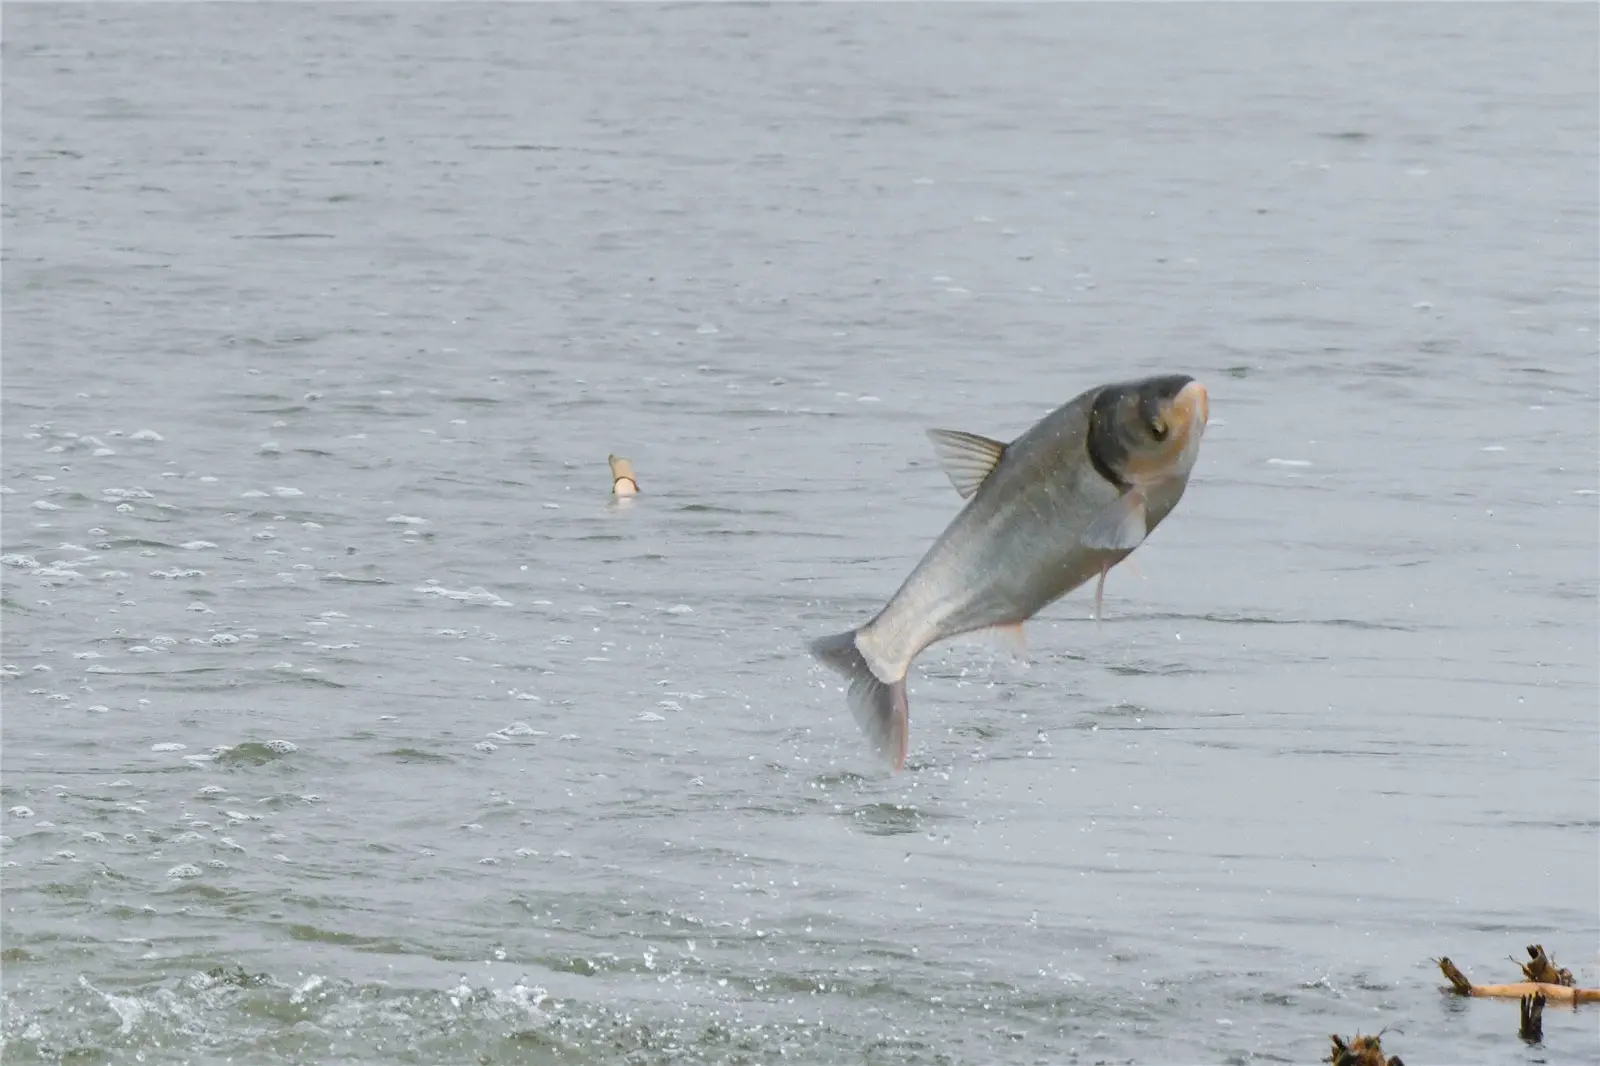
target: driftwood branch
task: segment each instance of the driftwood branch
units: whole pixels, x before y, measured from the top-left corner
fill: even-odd
[[[1517,963],[1527,981],[1537,983],[1546,983],[1570,987],[1574,985],[1573,973],[1568,969],[1558,968],[1546,954],[1542,945],[1528,945],[1526,949],[1531,961],[1525,964]]]
[[[1335,1066],[1405,1066],[1398,1056],[1385,1059],[1382,1049],[1380,1035],[1363,1036],[1358,1033],[1348,1044],[1337,1035],[1331,1036],[1332,1050],[1328,1058],[1323,1061]]]
[[[1586,989],[1550,982],[1528,981],[1495,985],[1472,984],[1447,956],[1437,960],[1442,972],[1449,981],[1455,994],[1474,997],[1521,999],[1542,994],[1549,1003],[1600,1003],[1600,989]],[[1571,980],[1569,972],[1566,977]]]

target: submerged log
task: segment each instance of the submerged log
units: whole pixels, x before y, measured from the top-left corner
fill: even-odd
[[[1494,985],[1472,984],[1447,956],[1436,960],[1455,994],[1475,997],[1520,999],[1525,996],[1533,996],[1542,993],[1549,1002],[1572,1003],[1600,1003],[1600,989],[1584,989],[1561,984],[1531,981]]]
[[[1333,1066],[1405,1066],[1398,1055],[1385,1059],[1381,1045],[1381,1035],[1362,1036],[1358,1033],[1348,1044],[1336,1034],[1331,1036],[1332,1050],[1325,1061]]]

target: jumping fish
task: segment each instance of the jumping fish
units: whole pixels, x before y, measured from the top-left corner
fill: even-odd
[[[868,741],[899,771],[906,761],[909,727],[906,679],[912,661],[928,646],[962,634],[991,629],[1021,645],[1023,621],[1098,574],[1095,617],[1099,617],[1105,574],[1137,548],[1181,500],[1209,416],[1206,388],[1187,375],[1168,375],[1100,386],[1081,393],[1008,444],[973,434],[946,430],[928,430],[943,469],[966,504],[874,619],[857,629],[812,641],[811,654],[848,680],[848,702]]]

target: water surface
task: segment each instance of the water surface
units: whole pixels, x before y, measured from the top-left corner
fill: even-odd
[[[1513,1004],[1448,999],[1432,958],[1447,953],[1480,981],[1514,976],[1508,955],[1542,942],[1588,986],[1600,982],[1597,838],[1597,30],[1592,8],[1562,5],[257,6],[11,5],[4,36],[4,1052],[7,1063],[1136,1063],[1316,1061],[1330,1034],[1378,1031],[1407,1062],[1580,1062],[1600,1057],[1593,1012],[1547,1011],[1544,1048],[1523,1047]],[[868,758],[835,680],[804,655],[805,641],[870,618],[959,507],[921,431],[935,425],[1009,438],[1087,386],[1167,370],[1204,380],[1215,416],[1188,497],[1110,585],[1102,626],[1081,590],[1032,623],[1026,667],[975,643],[931,649],[913,673],[910,768],[890,778]],[[632,457],[645,495],[620,508],[608,496],[607,453]]]

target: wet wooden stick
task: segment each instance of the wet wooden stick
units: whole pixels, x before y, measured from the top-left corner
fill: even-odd
[[[1542,993],[1548,1002],[1575,1003],[1600,1003],[1600,989],[1585,989],[1556,984],[1527,981],[1500,985],[1483,985],[1471,983],[1448,957],[1441,957],[1437,962],[1445,976],[1450,982],[1455,993],[1463,996],[1518,999]]]

